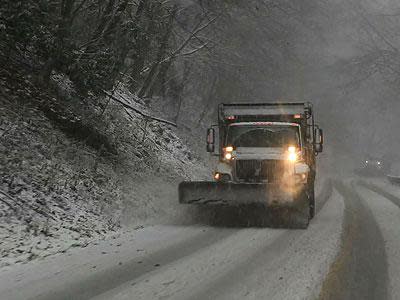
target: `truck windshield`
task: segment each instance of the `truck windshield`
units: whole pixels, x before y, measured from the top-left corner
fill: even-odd
[[[275,125],[271,126],[230,126],[228,130],[227,141],[227,145],[231,145],[235,147],[263,147],[267,148],[274,147],[278,148],[287,146],[288,145],[300,145],[299,131],[298,127],[292,126],[278,126]]]

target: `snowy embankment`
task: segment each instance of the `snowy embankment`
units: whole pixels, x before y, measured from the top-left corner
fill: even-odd
[[[4,92],[0,97],[0,177],[0,267],[28,261],[65,251],[72,247],[84,247],[92,241],[100,239],[126,225],[134,227],[155,219],[178,217],[176,191],[178,182],[184,179],[206,176],[206,168],[179,137],[176,128],[154,121],[145,122],[141,116],[132,112],[127,113],[120,104],[110,101],[102,111],[95,111],[91,119],[84,113],[81,122],[87,127],[93,123],[101,134],[109,139],[117,153],[107,154],[102,147],[95,149],[88,141],[63,127],[64,123],[57,122],[36,105],[34,86],[28,83],[15,86],[6,81],[0,81],[0,87]],[[62,76],[54,76],[53,80],[59,87],[60,94],[69,102],[76,95],[68,80]],[[125,90],[119,89],[113,95],[151,115],[143,103],[137,101]],[[68,118],[60,115],[61,120]]]

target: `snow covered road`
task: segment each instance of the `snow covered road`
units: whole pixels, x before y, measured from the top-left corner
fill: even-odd
[[[400,299],[398,284],[400,280],[400,211],[399,204],[400,188],[387,185],[379,181],[372,182],[356,178],[333,180],[333,190],[328,194],[324,188],[319,194],[319,212],[307,230],[296,230],[210,226],[205,225],[175,226],[158,225],[123,233],[118,237],[102,241],[83,249],[73,249],[65,254],[0,271],[0,299],[317,299]]]

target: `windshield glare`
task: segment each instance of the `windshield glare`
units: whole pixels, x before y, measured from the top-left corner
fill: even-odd
[[[299,132],[298,127],[292,126],[230,126],[228,130],[227,141],[227,145],[231,145],[235,147],[243,147],[266,148],[279,148],[291,145],[295,145],[299,146],[300,144]]]

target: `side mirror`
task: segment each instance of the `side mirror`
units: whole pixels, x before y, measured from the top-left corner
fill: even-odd
[[[213,128],[209,128],[207,131],[207,152],[212,153],[215,151],[215,130]]]
[[[319,128],[315,129],[315,150],[318,154],[319,153],[323,152],[323,145],[324,141],[323,130]]]

